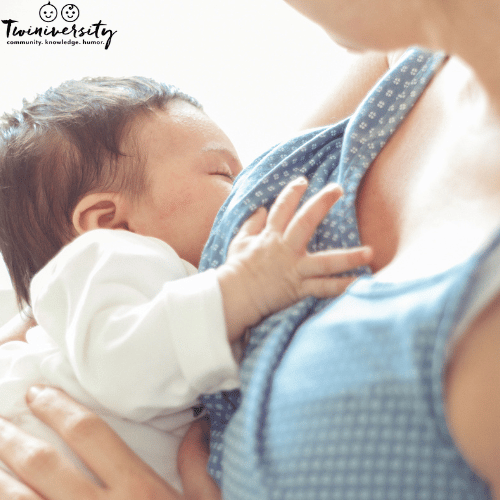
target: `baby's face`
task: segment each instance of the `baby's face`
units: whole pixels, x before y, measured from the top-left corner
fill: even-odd
[[[234,147],[226,135],[203,111],[179,98],[169,102],[166,111],[155,110],[154,114],[140,117],[132,124],[131,135],[139,146],[140,156],[146,160],[146,173],[151,189],[134,205],[130,228],[140,234],[157,237],[168,243],[181,257],[197,267],[205,244],[218,211],[231,191],[233,179],[242,168]]]

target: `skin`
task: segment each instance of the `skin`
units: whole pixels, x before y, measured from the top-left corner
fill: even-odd
[[[407,2],[358,0],[354,2],[347,0],[284,0],[290,5],[304,15],[323,27],[332,39],[337,43],[352,50],[361,51],[376,49],[385,52],[412,45],[425,36],[426,25],[420,22],[429,19],[433,19],[439,13],[434,0],[411,0]],[[426,11],[428,15],[424,18],[420,14]],[[418,21],[412,24],[411,20]]]
[[[409,42],[459,55],[446,63],[367,173],[358,195],[357,208],[362,241],[374,247],[375,258],[373,266],[380,280],[403,281],[445,270],[477,251],[498,227],[500,203],[500,127],[498,115],[500,108],[500,85],[499,44],[500,4],[499,0],[485,0],[479,3],[465,0],[289,0],[290,4],[320,24],[337,40],[349,47],[387,51],[399,49]],[[495,499],[500,495],[499,461],[500,435],[498,428],[500,401],[498,359],[498,332],[500,328],[500,299],[496,298],[475,320],[458,346],[444,375],[446,414],[451,432],[464,457],[478,473],[488,481]],[[53,422],[53,415],[46,400],[41,399],[31,407]],[[21,437],[12,429],[11,435],[18,448],[26,447],[31,441]],[[72,403],[52,395],[69,414],[73,411]],[[97,498],[113,498],[110,493]],[[144,474],[145,485],[151,479]],[[65,498],[60,494],[49,498]]]
[[[389,54],[374,52],[370,52],[358,54],[351,54],[351,61],[342,73],[342,77],[330,91],[330,97],[302,124],[304,129],[328,125],[342,120],[353,114],[357,107],[368,91],[386,71],[394,65],[404,51],[395,51]],[[352,85],[352,81],[356,81],[356,85]]]
[[[139,234],[157,237],[171,245],[181,258],[197,267],[204,246],[217,213],[231,191],[233,181],[242,169],[236,150],[226,134],[200,109],[179,98],[169,102],[164,110],[156,109],[133,120],[123,148],[125,154],[138,157],[138,161],[144,161],[148,187],[137,199],[130,199],[126,194],[113,192],[90,193],[79,202],[73,213],[73,224],[77,234],[99,227],[127,230]]]
[[[500,19],[500,2],[494,0],[477,3],[459,0],[452,2],[412,2],[401,24],[422,45],[458,54],[468,65],[454,58],[447,63],[424,94],[403,125],[390,140],[365,177],[356,202],[362,240],[374,247],[375,259],[372,266],[381,278],[393,281],[411,279],[441,271],[461,261],[478,249],[498,226],[500,182],[500,126],[498,113],[500,100],[500,67],[498,63],[498,23]],[[496,298],[474,321],[455,351],[444,375],[445,407],[451,433],[467,461],[490,485],[494,498],[500,498],[500,434],[498,430],[500,411],[498,356],[498,333],[500,326],[500,298]],[[360,23],[360,29],[346,33],[350,13],[346,2],[328,2],[324,0],[289,0],[290,4],[296,6],[348,45],[395,49],[409,40],[404,36],[396,37],[389,43],[385,37],[384,20],[372,10],[372,24],[380,29],[374,41]],[[372,2],[385,15],[402,2],[382,2]],[[326,3],[331,6],[336,19],[326,16]]]
[[[26,311],[18,315],[13,318],[0,328],[0,344],[10,341],[25,341],[25,337],[27,332],[29,328],[36,326],[36,322],[31,318],[29,313]]]
[[[170,245],[180,257],[197,267],[205,244],[218,211],[230,193],[234,177],[242,170],[232,143],[218,126],[200,109],[181,99],[170,101],[164,110],[157,109],[134,120],[124,145],[125,154],[138,155],[144,161],[148,187],[137,199],[122,192],[94,192],[84,196],[75,209],[72,218],[76,234],[99,228],[123,230],[160,239]],[[298,204],[307,187],[307,180],[299,178],[289,184],[273,205],[268,216],[265,209],[258,210],[243,226],[230,246],[226,262],[215,271],[222,297],[228,339],[230,343],[238,342],[248,328],[270,314],[288,306],[306,296],[328,297],[339,294],[352,280],[332,276],[369,262],[371,251],[364,249],[342,250],[309,254],[305,249],[315,229],[343,192],[338,185],[327,186],[295,215]]]
[[[236,150],[226,135],[204,112],[187,102],[177,99],[168,103],[166,111],[155,110],[153,116],[144,116],[135,121],[130,134],[140,146],[142,151],[147,151],[146,165],[150,187],[149,192],[131,206],[127,217],[128,229],[134,232],[157,237],[169,243],[181,257],[197,267],[201,254],[217,212],[230,193],[233,180],[242,169]]]
[[[103,228],[132,231],[136,233],[161,239],[172,246],[185,259],[197,264],[211,226],[220,207],[230,193],[234,176],[242,170],[229,139],[202,111],[188,103],[179,100],[170,102],[166,109],[147,114],[134,121],[125,143],[144,158],[149,187],[139,198],[131,198],[125,193],[110,192],[90,193],[79,202],[73,214],[73,222],[77,233]],[[238,341],[247,328],[265,317],[309,295],[324,298],[339,295],[353,278],[335,278],[335,275],[368,263],[372,254],[367,248],[307,253],[307,246],[314,232],[332,206],[342,194],[340,186],[333,184],[326,186],[297,210],[299,203],[308,186],[307,179],[299,177],[285,187],[269,211],[260,208],[246,221],[230,245],[226,262],[215,270],[222,297],[229,343]],[[72,478],[66,484],[71,498],[76,494],[87,495],[103,487],[78,476],[74,468],[38,440],[37,459],[31,462],[32,466],[45,472],[48,465],[57,466],[62,474]],[[179,467],[187,478],[195,478],[191,464],[198,464],[196,471],[204,470],[207,454],[206,450],[198,460],[180,460]],[[203,429],[195,425],[185,441],[182,454],[196,455],[192,444],[198,442]],[[153,479],[154,489],[140,492],[159,498],[158,491],[162,491],[169,498],[178,494],[162,481]],[[28,464],[17,469],[16,458],[24,453],[11,441],[9,462],[22,478]],[[136,487],[118,481],[112,495],[137,494]],[[207,485],[193,487],[188,479],[185,483],[187,494],[218,490],[214,483],[207,491]],[[106,472],[94,468],[92,458],[80,456],[104,484],[108,483]],[[81,424],[72,436],[83,436],[89,433],[80,427],[99,425],[98,418],[93,418],[93,423]],[[21,339],[15,323],[11,328],[10,340]],[[76,413],[86,420],[92,414],[80,407]],[[156,475],[142,464],[137,471],[152,476]],[[36,392],[30,391],[28,402],[38,399]],[[13,430],[11,425],[2,435],[7,439]],[[108,439],[117,441],[117,436],[111,431]],[[129,469],[141,462],[134,457],[135,465],[129,464]],[[127,450],[121,443],[115,450]],[[48,487],[57,492],[57,485]],[[50,496],[50,491],[43,489],[45,495]],[[133,454],[129,450],[127,462]]]

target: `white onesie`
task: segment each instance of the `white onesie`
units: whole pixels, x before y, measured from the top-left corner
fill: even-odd
[[[28,331],[26,342],[13,341],[0,346],[0,414],[11,419],[31,433],[52,441],[72,454],[59,438],[31,415],[25,402],[26,390],[36,382],[59,387],[104,418],[139,456],[177,489],[181,489],[176,464],[178,446],[190,423],[198,416],[197,397],[201,394],[233,389],[239,386],[238,366],[227,339],[221,294],[214,270],[198,274],[193,266],[180,258],[170,246],[160,240],[120,230],[99,229],[85,233],[67,246],[34,277],[31,287],[32,308],[38,326]]]

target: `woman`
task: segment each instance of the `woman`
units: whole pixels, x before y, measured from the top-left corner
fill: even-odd
[[[289,0],[293,6],[322,25],[336,41],[355,49],[393,50],[416,44],[458,56],[447,58],[428,54],[417,66],[400,65],[390,79],[397,86],[408,68],[417,74],[411,111],[401,107],[402,124],[378,142],[378,148],[354,190],[356,237],[374,248],[373,275],[361,279],[340,299],[330,304],[304,304],[305,316],[312,310],[318,313],[289,334],[277,339],[284,344],[254,351],[253,365],[244,365],[242,406],[228,427],[222,481],[225,498],[336,498],[496,498],[500,495],[498,415],[497,331],[500,325],[499,284],[496,279],[500,198],[500,128],[499,1],[383,0],[364,2],[349,0]],[[38,493],[32,493],[13,479],[2,477],[3,492],[25,491],[23,498],[63,499],[68,498],[168,498],[173,493],[131,455],[100,421],[49,389],[31,392],[32,409],[45,421],[51,421],[106,485],[98,489],[61,464],[61,460],[7,424],[3,424],[0,456]],[[366,122],[359,111],[351,122],[329,130],[332,140],[354,141],[345,157],[357,156]],[[269,173],[260,160],[235,187],[233,200],[246,191],[253,172]],[[251,369],[266,362],[263,353],[274,354],[263,384]],[[179,464],[198,479],[200,461],[181,458]],[[394,87],[377,85],[385,97],[371,102],[372,107],[394,95]],[[187,449],[201,436],[197,427],[186,444]],[[276,156],[273,168],[285,168]],[[242,477],[240,466],[248,467],[248,475]],[[246,452],[242,462],[238,450]]]

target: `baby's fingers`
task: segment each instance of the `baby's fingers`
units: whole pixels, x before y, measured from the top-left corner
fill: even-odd
[[[264,207],[259,207],[243,224],[238,232],[238,236],[242,238],[259,234],[266,225],[267,211]]]
[[[300,261],[298,269],[300,274],[303,278],[320,277],[336,275],[356,268],[368,264],[372,258],[373,254],[371,247],[356,247],[358,248],[333,250],[308,254]]]
[[[297,210],[298,205],[308,186],[308,182],[306,178],[300,177],[286,185],[271,207],[267,223],[267,227],[280,233],[284,233]]]
[[[350,284],[358,278],[356,277],[342,277],[340,278],[313,278],[309,279],[304,282],[302,291],[304,297],[311,296],[322,299],[340,296]]]
[[[284,238],[294,251],[301,254],[306,249],[307,245],[315,232],[318,226],[325,217],[330,209],[339,199],[342,195],[342,188],[336,184],[329,184],[324,188],[305,202],[295,215],[284,232]]]

